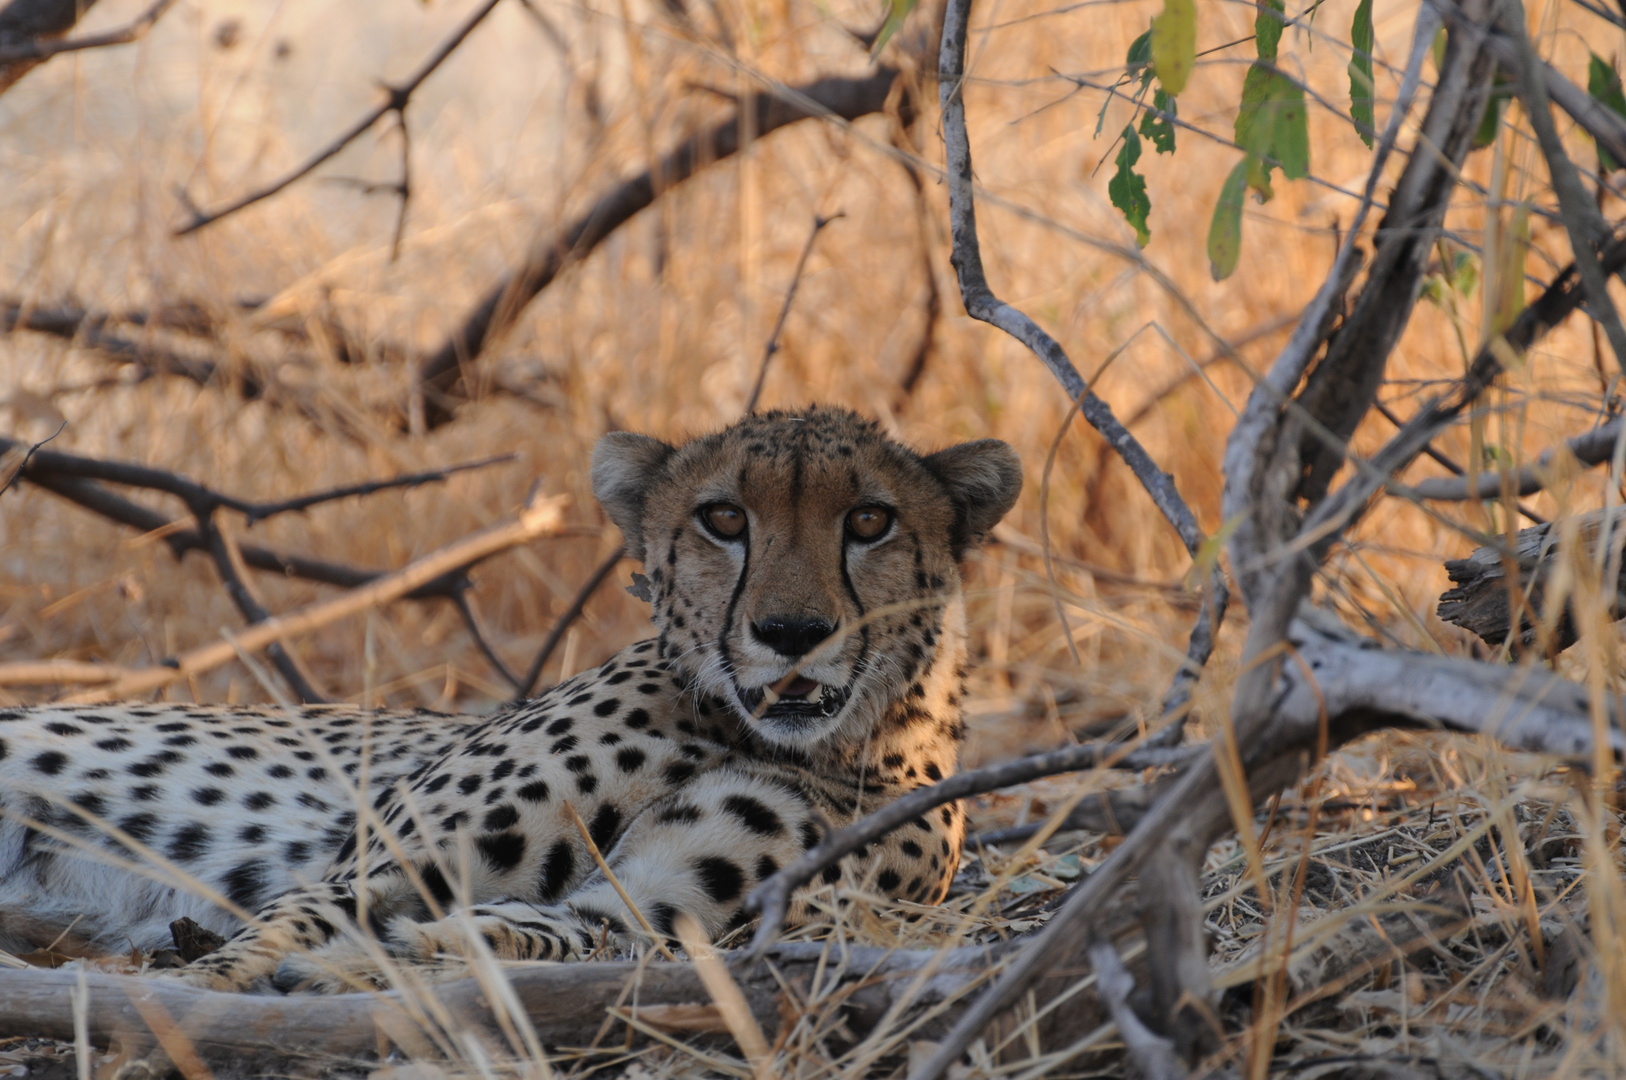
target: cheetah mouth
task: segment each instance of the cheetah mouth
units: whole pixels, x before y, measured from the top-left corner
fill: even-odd
[[[735,691],[742,705],[753,717],[763,720],[804,720],[819,717],[827,718],[837,715],[847,703],[849,692],[847,688],[817,682],[802,676],[798,676],[788,682],[747,689],[736,684]]]

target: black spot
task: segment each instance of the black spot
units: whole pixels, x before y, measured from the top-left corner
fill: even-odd
[[[59,736],[72,736],[84,733],[81,728],[61,721],[52,721],[44,725],[46,731]]]
[[[566,734],[573,727],[573,718],[566,716],[553,721],[546,729],[546,734],[553,736],[558,736]]]
[[[229,777],[235,775],[235,769],[230,764],[223,762],[212,762],[205,766],[205,771],[212,775],[219,777]]]
[[[646,754],[637,748],[628,746],[617,752],[616,759],[617,765],[623,773],[631,773],[637,771],[646,761]]]
[[[669,938],[673,935],[675,918],[678,910],[667,903],[656,903],[647,909],[647,916],[653,929],[658,933]]]
[[[257,844],[265,838],[265,827],[256,824],[243,827],[238,834],[241,843]]]
[[[202,854],[209,844],[209,833],[207,828],[201,824],[191,823],[178,830],[171,841],[168,851],[170,858],[178,860],[191,860]]]
[[[622,741],[622,736],[616,732],[613,731],[604,733],[599,740],[601,745],[613,746]]]
[[[572,735],[558,740],[549,748],[549,753],[554,755],[567,753],[576,747],[579,741],[576,736]]]
[[[703,812],[697,807],[690,804],[677,804],[660,811],[657,817],[657,822],[661,824],[678,823],[692,823],[700,820],[703,816]]]
[[[76,804],[83,810],[96,817],[103,817],[105,810],[105,801],[101,796],[91,792],[83,792],[71,797],[71,801]]]
[[[491,810],[486,814],[482,824],[483,828],[489,831],[500,831],[514,826],[519,820],[518,812],[512,804],[505,804]]]
[[[211,806],[217,804],[225,798],[225,794],[221,789],[210,787],[196,789],[190,794],[193,800],[203,806]]]
[[[309,855],[307,842],[299,841],[293,841],[286,845],[283,853],[285,861],[291,864],[298,864],[304,862]]]
[[[468,814],[463,811],[456,811],[443,819],[440,823],[441,830],[447,832],[454,832],[458,826],[467,822],[468,818]]]
[[[606,680],[607,685],[618,685],[626,681],[632,677],[634,672],[630,670],[622,670],[613,675]]]
[[[226,889],[226,897],[241,908],[252,908],[258,903],[264,884],[264,869],[259,863],[246,863],[235,866],[227,872],[223,879]]]
[[[113,752],[122,751],[130,748],[133,744],[126,738],[115,736],[96,742],[96,747],[101,750]],[[0,753],[1,758],[4,753]]]
[[[418,872],[424,886],[437,903],[443,907],[449,904],[453,897],[453,891],[438,865],[432,862],[419,865]]]
[[[543,900],[552,901],[561,896],[572,875],[574,867],[574,853],[568,841],[559,838],[549,849],[543,861],[539,886]]]
[[[543,781],[537,780],[523,786],[517,790],[516,795],[525,802],[536,803],[545,802],[549,797],[549,786]]]
[[[584,705],[592,701],[593,695],[590,691],[577,695],[566,702],[566,708],[575,708],[579,706]]]
[[[270,777],[277,779],[285,779],[290,778],[293,774],[293,770],[286,765],[279,763],[268,768],[267,772]]]
[[[511,759],[503,759],[493,770],[491,775],[493,780],[500,780],[505,778],[514,771],[516,763]]]
[[[900,843],[900,849],[905,855],[914,858],[922,857],[923,852],[920,846],[914,840],[905,840]]]
[[[35,770],[44,775],[54,776],[61,772],[67,763],[67,757],[59,751],[47,751],[39,754],[33,759],[32,763]]]
[[[778,863],[770,855],[761,855],[758,860],[756,866],[756,872],[759,880],[765,880],[773,876],[779,869]]]
[[[684,785],[694,778],[697,770],[693,762],[683,761],[676,761],[668,765],[663,771],[663,776],[668,784],[674,786]]]
[[[589,834],[596,846],[602,851],[607,850],[620,828],[623,816],[615,806],[607,804],[599,808],[589,825]]]
[[[632,710],[625,718],[625,722],[628,727],[635,729],[639,729],[645,727],[651,721],[647,711],[641,708]]]
[[[357,845],[357,838],[355,834],[351,834],[344,842],[335,855],[334,861],[338,862],[342,862],[346,860],[355,852]]]
[[[250,794],[243,799],[243,805],[248,809],[257,811],[265,809],[277,803],[275,796],[267,792],[256,792]]]
[[[596,775],[589,773],[585,773],[577,777],[577,786],[579,791],[583,794],[591,794],[596,788],[597,782]]]
[[[483,778],[478,774],[468,774],[459,781],[458,786],[459,791],[465,795],[469,795],[476,791],[480,786]]]
[[[523,857],[526,844],[525,835],[515,832],[482,835],[477,841],[477,845],[487,865],[499,872],[510,870],[519,864]]]
[[[318,766],[308,769],[306,774],[308,778],[314,781],[322,781],[326,779],[328,775],[327,770],[322,767]]]
[[[134,839],[145,844],[149,840],[158,821],[154,814],[147,812],[140,812],[127,817],[117,823],[120,829]]]
[[[938,765],[934,762],[929,762],[924,767],[925,775],[935,782],[942,780],[942,773]]]
[[[808,820],[803,820],[798,827],[802,846],[804,850],[810,850],[816,846],[820,839],[820,833],[816,825]]]
[[[434,793],[439,791],[447,785],[452,779],[451,775],[447,773],[443,773],[431,779],[422,789],[427,793]]]
[[[951,827],[954,821],[954,816],[952,806],[944,806],[940,811],[940,816],[944,824]]]
[[[749,830],[761,836],[776,836],[783,832],[783,824],[779,816],[766,805],[752,796],[735,794],[725,798],[722,803],[724,810],[738,818]]]
[[[696,861],[695,868],[702,887],[710,898],[717,903],[725,903],[736,899],[743,889],[744,876],[739,867],[732,862],[719,856],[709,856]]]
[[[894,753],[884,756],[882,760],[883,767],[890,769],[896,769],[901,768],[904,763],[903,755]]]
[[[835,865],[825,867],[821,874],[821,878],[824,882],[833,884],[841,878],[839,866]]]
[[[889,868],[881,872],[877,879],[877,885],[884,893],[891,894],[896,890],[901,881],[900,875]]]
[[[228,747],[226,751],[229,756],[235,759],[242,760],[252,760],[258,758],[260,752],[252,746],[244,746],[240,745]]]
[[[614,698],[609,698],[600,702],[594,706],[593,711],[596,716],[603,717],[608,717],[617,711],[620,706],[619,700]]]

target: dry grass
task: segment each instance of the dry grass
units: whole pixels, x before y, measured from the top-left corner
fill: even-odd
[[[1184,551],[1120,463],[1081,423],[1061,441],[1049,492],[1049,534],[1081,664],[1073,664],[1038,557],[1038,474],[1068,404],[1050,377],[1015,343],[964,317],[952,287],[933,113],[906,135],[892,117],[785,130],[672,192],[546,292],[478,377],[478,398],[451,424],[416,439],[395,430],[409,383],[396,349],[432,347],[534,231],[550,229],[764,74],[785,81],[863,69],[863,53],[840,28],[873,24],[872,4],[714,1],[677,18],[662,4],[541,4],[557,44],[517,4],[501,6],[412,106],[414,190],[401,257],[390,260],[393,204],[317,178],[184,241],[170,238],[179,186],[208,206],[292,165],[368,103],[373,78],[407,71],[463,14],[462,8],[204,0],[175,10],[142,45],[47,64],[0,101],[0,294],[47,308],[70,299],[115,310],[194,300],[225,320],[228,362],[259,374],[286,362],[290,326],[310,334],[309,362],[281,367],[280,405],[168,378],[134,383],[102,355],[28,333],[0,341],[3,430],[36,440],[68,422],[55,447],[171,468],[257,499],[514,450],[516,464],[256,525],[263,542],[359,565],[392,567],[511,513],[532,485],[574,496],[572,519],[591,528],[504,556],[481,568],[474,600],[502,652],[521,669],[581,581],[618,539],[591,501],[585,469],[593,439],[616,426],[676,437],[728,423],[742,407],[796,257],[815,215],[845,214],[821,234],[766,384],[766,406],[827,399],[862,409],[917,446],[992,435],[1012,442],[1031,469],[1027,494],[968,575],[977,662],[969,764],[1055,744],[1103,722],[1152,719],[1194,612]],[[1416,897],[1412,881],[1460,867],[1474,891],[1472,924],[1423,954],[1379,966],[1340,997],[1280,1020],[1244,989],[1226,997],[1227,1030],[1276,1041],[1275,1069],[1306,1077],[1405,1057],[1497,1076],[1626,1072],[1623,972],[1584,947],[1579,995],[1560,1005],[1540,997],[1550,939],[1592,897],[1594,937],[1607,956],[1626,920],[1617,879],[1619,820],[1584,779],[1471,741],[1392,737],[1338,754],[1319,783],[1280,806],[1267,859],[1291,870],[1310,851],[1301,898],[1283,873],[1263,901],[1228,848],[1210,857],[1211,921],[1221,963],[1293,922],[1301,936],[1364,905]],[[1050,74],[1110,71],[1159,5],[1139,0],[1070,7],[1031,0],[992,0],[976,14],[969,99],[987,264],[994,287],[1053,332],[1088,376],[1122,346],[1095,385],[1176,479],[1206,528],[1218,529],[1219,454],[1250,377],[1226,362],[1186,376],[1215,350],[1207,329],[1238,340],[1297,311],[1320,282],[1354,201],[1324,185],[1279,182],[1273,202],[1247,205],[1242,268],[1216,285],[1201,249],[1210,209],[1237,152],[1182,131],[1174,159],[1143,157],[1152,203],[1150,261],[1166,273],[1200,319],[1130,264],[1097,246],[1134,242],[1105,196],[1107,139],[1091,139],[1100,98]],[[0,661],[59,657],[143,666],[241,624],[211,571],[25,485],[0,497]],[[1318,588],[1357,624],[1400,644],[1468,655],[1471,643],[1432,616],[1446,558],[1466,554],[1471,531],[1505,528],[1502,507],[1420,508],[1387,499],[1329,564]],[[293,645],[322,687],[353,702],[481,710],[506,694],[448,605],[426,602],[335,625]],[[973,860],[948,906],[914,922],[904,906],[862,905],[840,932],[908,948],[996,937],[1034,926],[1042,901],[1091,865],[1110,841],[1076,836]],[[1592,423],[1608,393],[1593,336],[1579,317],[1541,343],[1477,422],[1440,441],[1458,462],[1497,445],[1515,462]],[[1491,311],[1481,289],[1420,308],[1391,363],[1384,398],[1405,415],[1431,382],[1459,374]],[[596,596],[543,677],[579,671],[647,631],[643,606],[611,586]],[[1514,112],[1494,149],[1474,154],[1467,176],[1512,198],[1551,204],[1525,122]],[[1586,46],[1608,56],[1621,34],[1572,4],[1530,3],[1532,26],[1559,67],[1584,80]],[[1332,0],[1307,34],[1284,38],[1312,87],[1341,108],[1350,0]],[[1179,104],[1183,118],[1227,136],[1249,47],[1204,59]],[[1312,105],[1313,173],[1346,190],[1360,187],[1370,154],[1336,113]],[[629,1076],[750,1073],[732,1050],[661,1043],[604,1064]],[[1592,634],[1555,666],[1596,688],[1619,685],[1619,633],[1596,614]],[[986,829],[1061,804],[1078,779],[985,800],[975,818]],[[1245,615],[1234,613],[1197,699],[1200,722],[1222,715]],[[361,139],[322,175],[393,178],[399,144],[391,134]],[[265,701],[255,677],[237,665],[169,690],[177,700]],[[780,1049],[782,1075],[821,1076],[842,1070],[809,1020]],[[1525,501],[1548,517],[1602,506],[1611,481],[1602,471]],[[1250,34],[1253,4],[1201,4],[1200,48]],[[1543,280],[1568,259],[1562,228],[1533,216],[1527,273]],[[1464,189],[1448,225],[1467,244],[1512,220]],[[1416,5],[1378,0],[1379,60],[1403,58]],[[945,298],[923,379],[910,397],[898,389],[924,332],[930,274]],[[319,586],[260,578],[269,608],[281,612],[325,595]],[[322,343],[328,319],[351,326],[368,348],[349,364]],[[973,1075],[1026,1075],[1022,1040]],[[893,148],[910,139],[928,168],[918,196]],[[1239,350],[1257,371],[1284,337],[1278,329]],[[547,1067],[495,1064],[460,1046],[459,1058],[482,1076]],[[87,24],[120,24],[139,3],[104,0]],[[1375,416],[1354,439],[1369,451],[1390,432]],[[909,1055],[905,1039],[867,1056],[892,1068]],[[1596,160],[1584,136],[1569,134],[1577,161]],[[246,296],[270,299],[251,317],[234,308]],[[1108,106],[1106,132],[1124,124],[1122,103]],[[0,688],[0,703],[49,697]]]

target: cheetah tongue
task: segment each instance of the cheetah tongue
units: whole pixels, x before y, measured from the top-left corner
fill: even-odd
[[[797,677],[782,690],[778,696],[782,699],[801,699],[815,701],[820,697],[821,685],[815,681],[804,677]]]

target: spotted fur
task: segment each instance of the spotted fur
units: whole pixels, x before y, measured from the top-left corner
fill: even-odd
[[[845,411],[817,407],[798,414],[768,412],[677,448],[641,435],[608,435],[594,452],[594,491],[641,561],[658,634],[533,699],[482,718],[348,709],[136,705],[0,709],[0,947],[21,952],[55,942],[58,951],[159,947],[182,914],[233,938],[176,975],[213,988],[331,989],[378,982],[387,963],[369,935],[401,962],[433,964],[486,948],[500,958],[573,960],[628,951],[648,937],[597,864],[575,821],[578,817],[644,920],[668,937],[678,912],[691,913],[714,939],[744,921],[741,903],[750,889],[837,827],[957,767],[966,647],[958,562],[1014,502],[1022,480],[1016,457],[1003,442],[974,442],[924,457],[886,438],[875,425]],[[850,878],[884,895],[931,903],[943,898],[956,868],[965,820],[950,804],[847,859]]]

